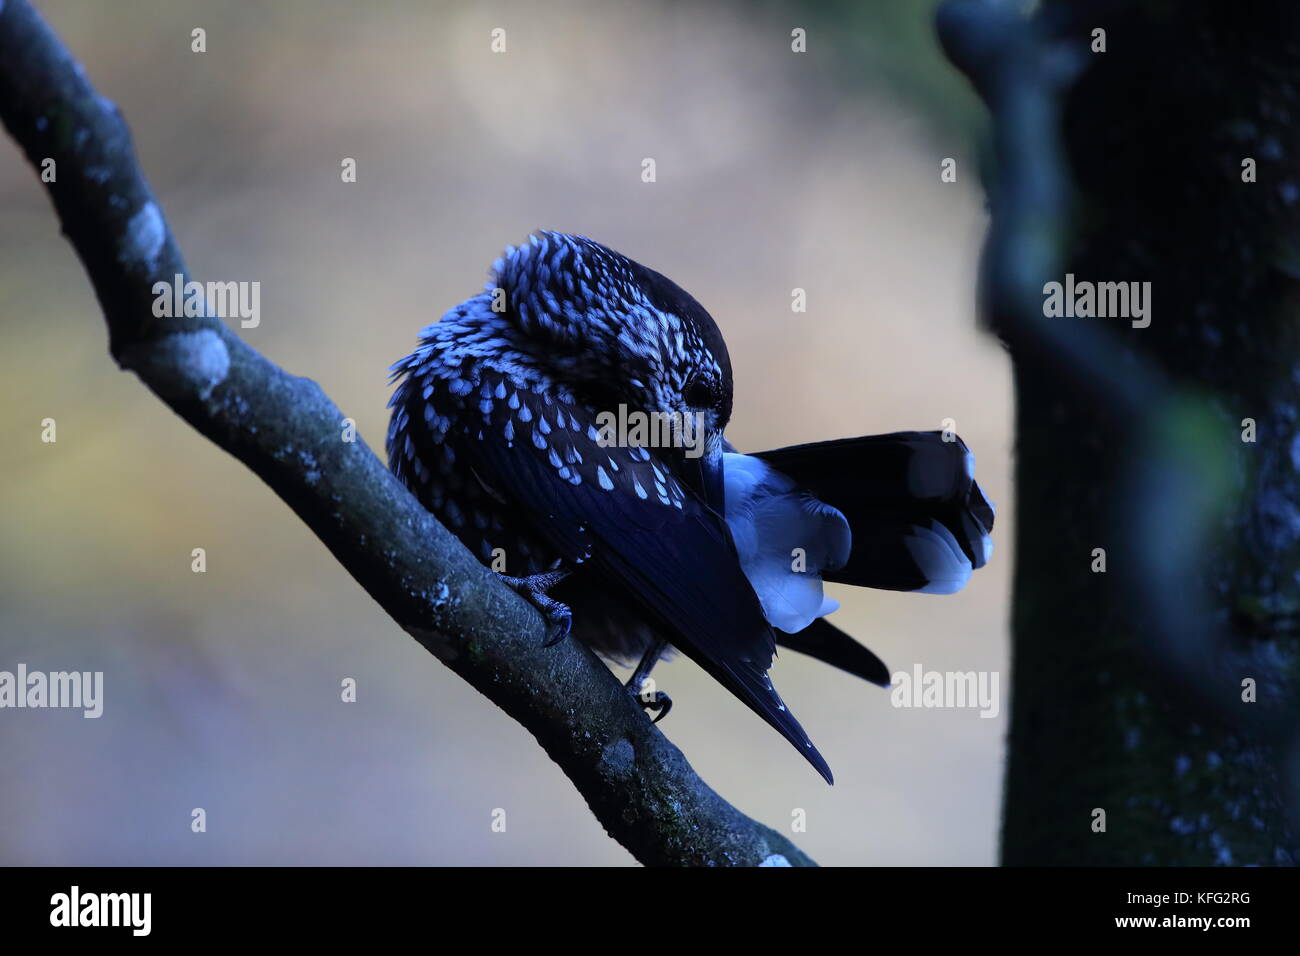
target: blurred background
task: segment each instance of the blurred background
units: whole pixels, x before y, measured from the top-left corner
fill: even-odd
[[[499,250],[541,227],[589,235],[670,276],[708,307],[727,337],[737,382],[731,441],[744,450],[899,429],[936,429],[949,417],[979,457],[978,479],[999,509],[995,557],[961,594],[945,597],[843,590],[837,623],[872,647],[893,670],[1000,671],[1001,711],[894,709],[887,693],[790,651],[781,654],[772,677],[837,773],[828,788],[788,745],[687,660],[662,665],[655,677],[677,704],[662,728],[710,784],[743,811],[788,834],[796,807],[808,821],[794,840],[821,864],[995,864],[1008,693],[1006,616],[1012,544],[1009,363],[973,321],[975,264],[985,222],[969,137],[976,105],[932,40],[930,3],[901,0],[869,5],[590,3],[275,2],[217,5],[177,0],[39,0],[36,4],[131,124],[141,161],[196,279],[260,281],[262,324],[240,334],[288,371],[317,380],[378,451],[386,425],[386,367],[411,349],[418,329],[478,290]],[[0,862],[12,864],[633,864],[531,737],[396,627],[260,481],[185,425],[107,356],[105,327],[87,281],[32,170],[8,140],[0,148],[0,294],[3,467],[0,471],[0,670],[103,670],[106,705],[98,721],[69,710],[0,710]],[[357,703],[340,702],[340,681],[357,679]],[[190,52],[193,28],[207,30],[207,53]],[[343,158],[357,160],[357,183],[340,182]],[[807,290],[807,313],[790,312],[793,288]],[[57,420],[57,443],[40,442],[43,418]],[[957,182],[940,182],[940,162],[957,159]],[[194,807],[207,810],[207,833],[190,832]],[[807,30],[807,53],[791,52],[793,28]],[[195,547],[207,549],[207,573],[190,571]],[[641,182],[643,158],[656,159],[657,182]],[[495,27],[506,30],[506,53],[490,52]],[[506,832],[491,830],[494,808],[507,812]]]

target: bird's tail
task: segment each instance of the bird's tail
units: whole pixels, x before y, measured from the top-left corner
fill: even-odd
[[[877,655],[822,617],[816,619],[806,628],[794,634],[775,631],[776,644],[815,658],[879,686],[890,687],[891,676],[887,667]]]
[[[994,510],[974,480],[974,457],[961,439],[951,433],[910,431],[794,446],[756,455],[822,501],[842,512],[853,534],[849,561],[839,570],[822,572],[825,580],[859,586],[893,590],[951,593],[964,586],[973,570],[985,565],[991,553]]]

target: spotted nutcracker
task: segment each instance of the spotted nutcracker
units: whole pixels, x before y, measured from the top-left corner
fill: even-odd
[[[994,511],[973,479],[973,456],[951,432],[903,432],[803,445],[750,455],[737,453],[722,435],[732,412],[732,370],[722,334],[702,305],[667,278],[586,237],[543,231],[496,260],[487,287],[421,331],[418,348],[391,368],[395,388],[387,447],[391,470],[464,544],[544,613],[554,642],[570,632],[612,662],[639,663],[628,687],[662,718],[672,701],[662,692],[640,695],[646,675],[670,644],[686,654],[788,739],[830,783],[831,770],[776,692],[768,675],[778,642],[887,687],[890,675],[878,657],[824,620],[839,604],[823,594],[823,580],[875,588],[948,594],[959,589],[989,559]]]

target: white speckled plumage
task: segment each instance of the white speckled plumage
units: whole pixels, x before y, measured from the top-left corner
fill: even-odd
[[[614,661],[631,662],[662,638],[680,648],[786,737],[830,781],[829,769],[766,676],[778,640],[880,684],[889,682],[881,661],[822,620],[838,605],[823,594],[822,578],[902,590],[953,590],[987,559],[992,512],[962,461],[954,470],[951,459],[966,446],[941,444],[937,433],[901,433],[791,448],[750,456],[733,453],[722,436],[731,414],[732,374],[723,338],[707,311],[670,280],[585,237],[541,232],[499,257],[483,290],[423,329],[414,352],[394,365],[388,449],[391,470],[486,564],[519,578],[564,567],[577,568],[553,593],[573,610],[573,634]],[[608,444],[596,424],[613,408],[672,421],[668,447],[635,441]],[[857,484],[873,481],[872,468],[879,470],[880,501],[866,501]],[[686,420],[697,422],[699,443],[684,442]],[[856,548],[857,521],[864,527],[866,547]]]

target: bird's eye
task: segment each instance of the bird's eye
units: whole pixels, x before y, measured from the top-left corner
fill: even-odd
[[[715,400],[714,391],[706,379],[695,379],[686,385],[682,394],[684,403],[689,407],[695,409],[711,408]]]

